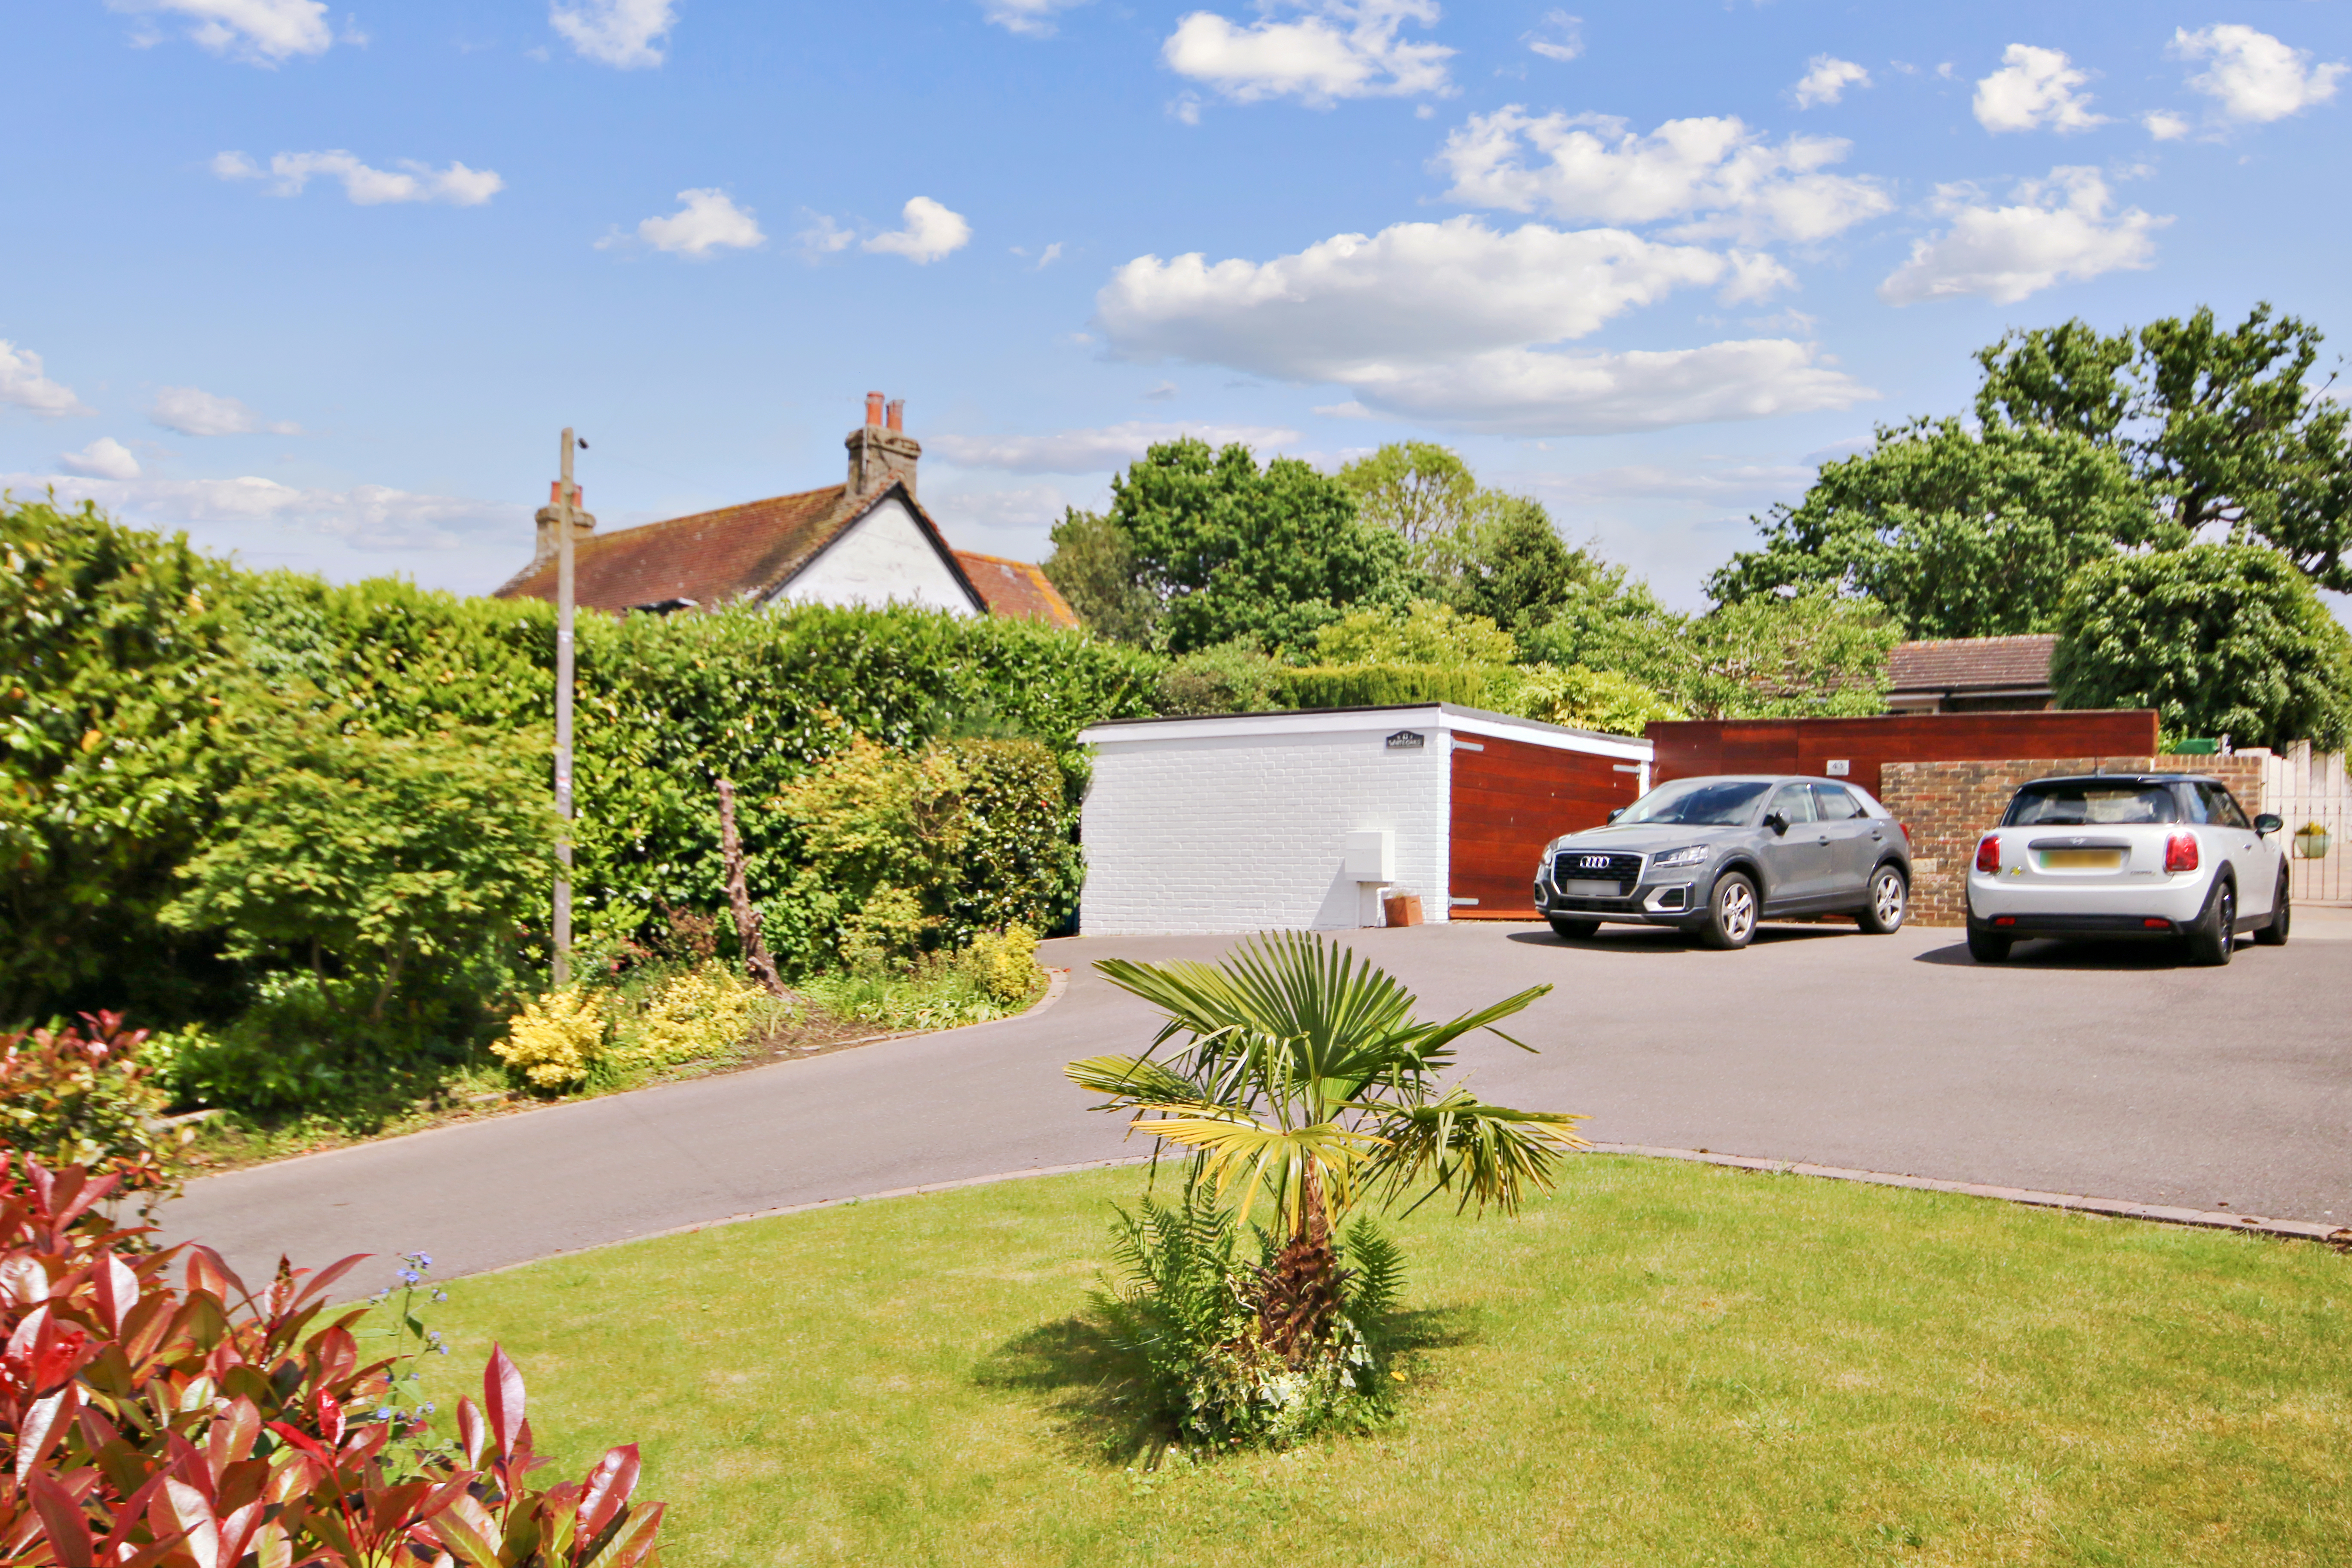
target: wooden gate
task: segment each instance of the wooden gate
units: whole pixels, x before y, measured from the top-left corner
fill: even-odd
[[[1528,743],[1482,734],[1456,739],[1453,757],[1449,863],[1450,919],[1531,921],[1542,918],[1532,905],[1532,879],[1543,845],[1555,837],[1602,825],[1610,811],[1631,804],[1640,794],[1642,765],[1623,758]]]
[[[2298,901],[2318,904],[2352,904],[2352,785],[2344,754],[2315,752],[2308,742],[2300,742],[2285,752],[2270,757],[2265,763],[2263,809],[2284,817],[2291,858],[2292,895]]]

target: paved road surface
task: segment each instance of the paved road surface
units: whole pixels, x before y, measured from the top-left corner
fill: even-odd
[[[1563,944],[1540,927],[1471,924],[1349,933],[1355,945],[1420,991],[1427,1014],[1464,1010],[1541,981],[1558,987],[1513,1026],[1538,1057],[1482,1036],[1464,1052],[1480,1092],[1504,1103],[1588,1112],[1587,1135],[1604,1142],[1680,1147],[2336,1224],[2352,1221],[2352,921],[2313,910],[2284,950],[2245,947],[2227,970],[2187,969],[2156,949],[2023,946],[2004,967],[1972,966],[1952,931],[1911,930],[1884,939],[1829,927],[1769,928],[1745,953],[1696,952],[1668,934],[1617,927],[1589,944]],[[1153,1015],[1087,968],[1096,957],[1213,958],[1231,939],[1149,938],[1049,942],[1045,961],[1074,971],[1066,995],[1033,1016],[411,1136],[197,1181],[163,1216],[171,1237],[201,1237],[254,1272],[284,1251],[309,1264],[359,1251],[427,1250],[446,1276],[789,1205],[1141,1152],[1059,1075],[1070,1058],[1147,1043]]]

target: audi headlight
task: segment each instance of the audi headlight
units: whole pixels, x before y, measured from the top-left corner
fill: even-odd
[[[1705,845],[1693,845],[1660,854],[1652,858],[1652,869],[1663,869],[1697,866],[1704,863],[1709,853],[1709,847]]]

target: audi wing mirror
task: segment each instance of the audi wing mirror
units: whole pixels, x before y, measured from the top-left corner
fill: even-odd
[[[1790,826],[1788,817],[1776,811],[1766,814],[1763,819],[1763,824],[1777,835],[1785,836]]]
[[[1606,821],[1610,823],[1615,823],[1623,814],[1625,808],[1616,808],[1609,811]]]

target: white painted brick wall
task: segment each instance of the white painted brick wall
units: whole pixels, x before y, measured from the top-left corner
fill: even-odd
[[[1345,834],[1383,828],[1394,833],[1396,890],[1420,894],[1426,920],[1446,920],[1450,752],[1447,731],[1422,714],[1365,714],[1361,727],[1284,735],[1208,733],[1217,721],[1193,721],[1191,733],[1121,740],[1115,726],[1097,731],[1093,778],[1082,817],[1087,868],[1079,919],[1084,934],[1222,933],[1273,929],[1343,929],[1380,923],[1356,883],[1340,876]],[[1421,750],[1387,752],[1384,738],[1408,727],[1428,737]]]

